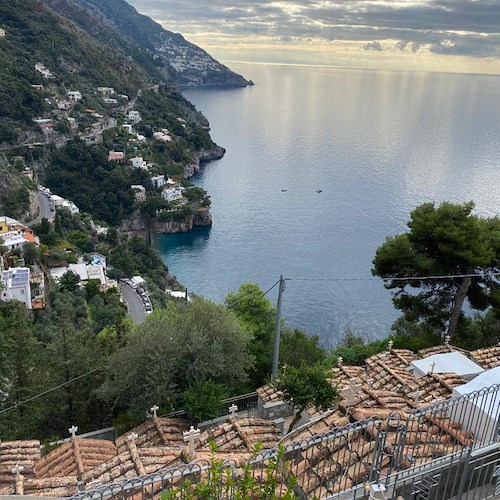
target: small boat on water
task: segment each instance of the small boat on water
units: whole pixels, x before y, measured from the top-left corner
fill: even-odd
[[[285,192],[288,190],[286,189],[281,189],[281,192]]]
[[[322,189],[317,189],[316,192],[318,193],[322,193]]]

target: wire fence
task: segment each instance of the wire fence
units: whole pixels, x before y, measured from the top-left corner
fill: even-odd
[[[400,498],[419,500],[432,499],[483,500],[500,497],[500,384],[465,395],[433,404],[409,413],[397,412],[384,419],[374,418],[356,422],[323,434],[288,443],[275,449],[258,451],[245,465],[259,491],[269,490],[269,470],[276,470],[272,488],[274,497],[259,496],[259,498],[278,498],[291,491],[299,498]],[[72,497],[76,499],[135,498],[152,498],[160,492],[173,488],[179,489],[186,480],[200,484],[214,474],[213,464],[200,462],[101,487]],[[230,484],[237,484],[243,473],[242,467],[227,463],[227,480],[219,498],[233,498]]]

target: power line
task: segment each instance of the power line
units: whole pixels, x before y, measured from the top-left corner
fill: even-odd
[[[256,290],[256,291],[244,296],[236,301],[227,303],[229,307],[234,306],[234,305],[255,295],[260,294],[260,296],[255,300],[258,300],[266,295],[277,286],[280,282],[280,280],[278,280],[267,290],[264,292],[259,291],[261,290]]]
[[[488,277],[496,277],[500,276],[500,272],[495,273],[481,273],[467,274],[445,275],[416,276],[400,277],[379,277],[361,278],[362,277],[351,278],[346,277],[338,278],[283,278],[287,281],[381,281],[413,281],[430,280],[434,279],[439,280],[472,277],[479,277],[483,278]]]
[[[75,378],[61,384],[29,398],[19,403],[17,403],[7,408],[0,411],[0,414],[4,413],[11,410],[24,405],[29,402],[58,389],[65,386],[86,376],[105,367],[106,366],[100,366]]]

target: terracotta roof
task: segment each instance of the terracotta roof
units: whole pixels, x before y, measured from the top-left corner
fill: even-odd
[[[276,388],[270,384],[264,386],[257,389],[258,395],[264,403],[268,403],[282,400],[282,395],[281,391],[276,390]]]
[[[117,451],[115,445],[111,442],[106,440],[90,439],[82,439],[77,437],[73,437],[68,441],[42,458],[35,463],[36,478],[71,476],[79,476],[105,461],[116,455]]]
[[[371,408],[353,408],[352,413],[355,418],[361,420],[367,419],[376,415],[384,419],[380,424],[376,423],[345,434],[340,433],[334,438],[327,436],[317,436],[318,441],[315,446],[297,450],[297,442],[288,443],[289,447],[295,449],[289,456],[291,473],[295,476],[307,497],[323,498],[364,482],[371,467],[376,438],[382,430],[386,433],[384,450],[386,457],[382,458],[380,470],[381,475],[387,474],[390,461],[390,455],[394,450],[395,445],[401,437],[397,424],[404,426],[409,414],[403,411],[397,412],[397,419],[392,422],[386,420],[391,413],[387,408],[373,407]],[[409,468],[457,451],[457,449],[471,444],[471,433],[461,428],[460,424],[445,417],[431,416],[428,420],[421,422],[414,421],[414,425],[409,425],[401,454],[403,468]]]
[[[15,466],[23,466],[23,475],[30,477],[34,477],[34,464],[41,457],[40,443],[37,439],[36,440],[8,441],[0,442],[0,486],[5,485],[13,486],[15,479],[15,474],[11,471]]]
[[[345,415],[337,409],[329,411],[318,419],[292,430],[292,432],[286,435],[283,439],[283,443],[287,443],[293,441],[299,441],[315,435],[322,434],[332,431],[333,429],[347,425],[350,421]]]
[[[464,349],[451,345],[451,343],[446,344],[440,344],[440,345],[424,349],[422,349],[418,352],[421,358],[424,358],[436,354],[443,354],[451,352],[459,352],[469,357],[470,357],[470,352]]]
[[[476,362],[485,369],[489,369],[494,368],[500,365],[500,344],[491,347],[479,349],[474,351],[470,353]]]
[[[103,484],[155,472],[162,468],[167,467],[180,457],[181,453],[180,448],[155,447],[147,447],[137,448],[135,441],[136,437],[132,434],[126,444],[126,450],[93,468],[82,476],[82,481],[87,485],[87,489],[98,483]]]
[[[127,450],[127,440],[130,434],[138,434],[135,442],[137,447],[153,447],[160,446],[179,447],[184,445],[183,438],[183,432],[189,429],[187,421],[182,419],[178,419],[161,417],[156,417],[147,421],[123,435],[116,440],[116,445],[119,454]]]
[[[280,432],[276,426],[271,420],[259,418],[236,418],[229,416],[228,421],[221,424],[216,427],[208,429],[201,433],[198,440],[200,448],[207,448],[210,441],[214,441],[220,451],[237,450],[252,451],[258,442],[262,443],[263,448],[266,449],[275,447],[281,437]]]

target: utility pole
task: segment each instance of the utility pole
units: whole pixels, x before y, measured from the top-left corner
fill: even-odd
[[[283,275],[280,275],[279,284],[279,289],[277,306],[275,324],[275,330],[274,347],[272,369],[272,379],[276,378],[278,372],[279,362],[280,334],[281,330],[281,319],[282,297],[286,287],[285,279],[284,279]]]

